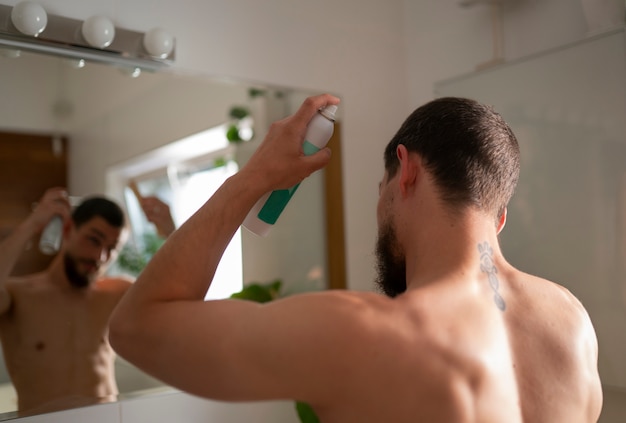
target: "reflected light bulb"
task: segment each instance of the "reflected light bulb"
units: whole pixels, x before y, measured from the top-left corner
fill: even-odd
[[[103,16],[92,16],[84,21],[81,28],[82,35],[90,46],[102,49],[108,47],[112,42],[115,36],[115,28],[111,20]]]
[[[174,45],[174,37],[162,28],[153,28],[144,35],[143,42],[144,47],[150,56],[163,59],[169,56],[173,49]]]
[[[87,62],[83,59],[66,59],[65,62],[69,67],[76,69],[81,69],[85,67]]]
[[[136,78],[140,76],[141,74],[141,70],[138,66],[133,68],[120,68],[120,72],[123,74],[132,78]]]
[[[6,48],[2,47],[4,48],[0,48],[0,57],[13,59],[14,58],[19,58],[21,55],[21,50],[16,49]]]
[[[46,28],[47,22],[47,14],[44,8],[40,5],[36,3],[28,1],[21,1],[12,8],[11,15],[11,20],[14,26],[23,34],[37,37]]]

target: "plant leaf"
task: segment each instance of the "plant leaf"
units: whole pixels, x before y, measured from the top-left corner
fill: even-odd
[[[266,94],[266,90],[264,90],[256,88],[250,88],[248,92],[250,98],[254,98],[256,97],[263,96]]]
[[[268,288],[258,284],[252,284],[245,287],[239,292],[232,294],[230,298],[239,299],[254,301],[260,303],[268,302],[274,299],[272,293]]]
[[[233,106],[230,110],[228,115],[232,118],[241,120],[242,119],[246,117],[250,114],[248,109],[242,106]]]
[[[226,137],[229,142],[238,142],[242,141],[242,139],[239,134],[239,130],[237,126],[233,124],[228,127],[226,134]]]
[[[319,423],[319,419],[314,411],[311,406],[303,402],[297,401],[295,404],[297,413],[299,418],[302,423]]]

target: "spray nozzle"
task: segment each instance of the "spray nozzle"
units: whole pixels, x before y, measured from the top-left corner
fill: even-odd
[[[336,105],[329,105],[325,107],[320,109],[319,112],[324,116],[330,120],[334,121],[335,119],[335,115],[338,108],[338,106]]]

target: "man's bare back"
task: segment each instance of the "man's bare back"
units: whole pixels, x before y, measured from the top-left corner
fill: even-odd
[[[574,297],[558,285],[514,270],[502,264],[500,273],[501,293],[507,300],[505,314],[496,306],[491,289],[484,278],[472,280],[451,280],[412,290],[393,300],[369,293],[324,293],[320,295],[348,297],[350,303],[358,297],[359,306],[350,305],[353,314],[341,313],[342,317],[357,320],[350,323],[350,336],[335,341],[336,359],[341,361],[344,369],[335,384],[328,384],[329,397],[337,399],[316,409],[321,421],[328,423],[367,422],[476,422],[487,423],[586,422],[595,421],[601,409],[600,385],[596,367],[597,348],[593,330],[587,314]],[[335,302],[326,298],[324,314],[336,321],[337,316],[325,307]],[[539,303],[533,300],[537,295],[545,299]],[[328,322],[343,331],[342,324]]]
[[[112,279],[98,280],[89,290],[79,291],[70,287],[60,287],[50,282],[46,272],[27,277],[9,280],[6,287],[12,298],[12,307],[0,317],[0,332],[6,365],[18,395],[18,409],[33,412],[43,412],[100,402],[114,400],[118,392],[114,372],[114,354],[108,342],[108,319],[113,309],[129,285],[127,281]]]

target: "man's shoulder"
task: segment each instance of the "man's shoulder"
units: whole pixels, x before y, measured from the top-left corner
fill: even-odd
[[[581,314],[586,315],[586,311],[582,303],[564,284],[536,276],[526,274],[522,274],[533,287],[533,289],[528,291],[531,293],[530,299],[536,302],[547,302],[550,308],[559,310],[561,312],[569,312],[575,314]]]
[[[48,276],[46,272],[41,272],[32,274],[14,277],[10,277],[6,280],[5,287],[10,291],[26,291],[36,289],[44,289],[51,286]]]
[[[404,313],[404,307],[397,299],[393,299],[378,293],[366,291],[334,290],[327,290],[295,295],[284,298],[284,304],[276,303],[285,315],[302,317],[309,321],[313,320],[321,326],[331,325],[339,331],[345,331],[353,334],[360,333],[376,333],[380,331],[387,331],[394,332],[390,328],[394,327]]]
[[[369,308],[374,309],[380,307],[386,307],[391,305],[392,299],[376,292],[366,291],[358,291],[333,289],[327,290],[311,292],[293,296],[294,299],[297,298],[302,301],[327,306],[335,306],[339,307],[348,305],[353,309],[356,307]]]

